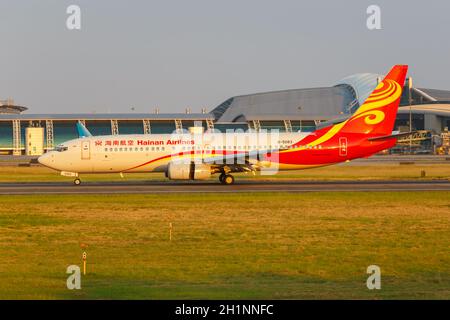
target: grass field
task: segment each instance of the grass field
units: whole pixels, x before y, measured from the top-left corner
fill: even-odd
[[[327,180],[347,180],[351,179],[362,180],[397,179],[421,179],[421,172],[425,171],[427,179],[450,179],[450,164],[411,164],[407,165],[391,164],[363,165],[356,165],[344,164],[306,170],[290,171],[282,171],[274,175],[269,175],[235,174],[237,179],[262,179],[267,180],[278,179]],[[38,182],[61,181],[71,182],[74,178],[60,176],[58,172],[44,167],[36,166],[38,167],[0,167],[0,182]],[[167,180],[162,173],[140,173],[136,174],[125,174],[123,179],[117,174],[80,175],[83,181],[111,181],[134,180]],[[217,174],[212,179],[217,180]]]
[[[381,299],[450,298],[450,192],[343,193],[274,194],[230,194],[140,195],[0,196],[0,298],[75,299],[93,299],[234,298],[269,299],[320,298],[358,298]],[[88,245],[88,274],[82,277],[82,289],[69,291],[66,287],[66,266],[74,264],[81,265],[81,243]],[[380,265],[382,273],[382,290],[369,291],[366,287],[366,267],[373,264]],[[173,223],[173,240],[169,242],[169,223]]]

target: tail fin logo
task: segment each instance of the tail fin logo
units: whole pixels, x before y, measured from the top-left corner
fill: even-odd
[[[367,125],[375,125],[380,123],[384,120],[385,116],[385,114],[383,111],[379,110],[370,110],[372,111],[368,111],[353,118],[352,121],[359,118],[364,117],[364,120]]]
[[[307,140],[307,146],[312,147],[327,142],[339,134],[350,134],[354,133],[370,135],[382,135],[391,134],[396,117],[399,101],[403,90],[403,86],[408,67],[405,65],[395,65],[383,80],[377,86],[367,99],[355,112],[351,117],[344,121],[329,127],[328,131],[322,131],[320,136],[312,140],[310,135],[301,141]],[[291,149],[281,151],[281,153],[290,152],[303,149],[298,142],[299,146]]]
[[[360,108],[358,109],[350,120],[351,121],[364,117],[364,120],[367,125],[375,125],[381,123],[385,118],[385,113],[381,110],[375,110],[378,108],[389,106],[393,102],[397,100],[402,94],[402,90],[400,86],[396,81],[390,79],[386,79],[379,83],[374,91]]]

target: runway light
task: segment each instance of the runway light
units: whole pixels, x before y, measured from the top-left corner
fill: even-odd
[[[82,256],[83,262],[83,275],[86,275],[86,260],[87,256],[86,252],[83,252]]]

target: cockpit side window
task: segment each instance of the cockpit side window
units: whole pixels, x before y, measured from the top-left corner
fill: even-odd
[[[66,146],[60,145],[56,147],[56,151],[61,152],[67,151],[68,149],[68,147]]]

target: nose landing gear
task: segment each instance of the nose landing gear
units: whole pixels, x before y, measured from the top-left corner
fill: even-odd
[[[230,185],[234,184],[235,180],[233,176],[229,174],[225,174],[223,173],[219,176],[219,180],[222,184],[226,185]]]
[[[77,178],[73,181],[74,185],[76,185],[77,186],[81,184],[81,180],[78,178]]]

